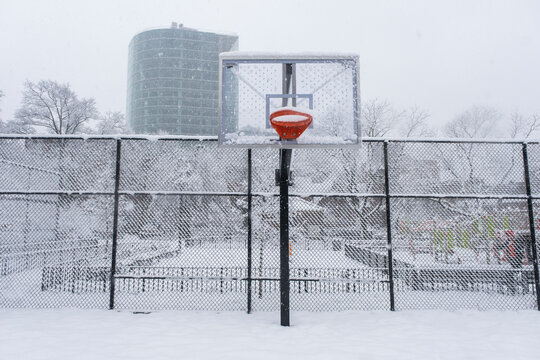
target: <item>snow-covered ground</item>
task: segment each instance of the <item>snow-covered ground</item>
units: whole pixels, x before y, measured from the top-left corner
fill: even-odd
[[[89,359],[200,359],[255,359],[259,360],[272,359],[393,359],[475,359],[498,360],[539,359],[538,336],[540,332],[540,313],[536,311],[502,312],[443,312],[439,311],[300,313],[292,313],[292,327],[285,328],[278,325],[279,314],[275,312],[248,314],[236,312],[158,312],[146,314],[100,310],[0,310],[0,359],[80,360]]]

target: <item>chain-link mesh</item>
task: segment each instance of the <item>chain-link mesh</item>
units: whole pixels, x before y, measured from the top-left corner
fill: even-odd
[[[383,266],[368,267],[357,260],[359,248],[365,246],[386,249],[385,205],[381,197],[384,192],[382,143],[370,143],[359,149],[299,149],[294,151],[292,160],[293,184],[290,189],[291,196],[289,201],[290,243],[291,308],[295,310],[384,309],[389,309],[388,272]],[[279,310],[279,197],[274,175],[279,163],[278,150],[254,149],[253,154],[253,189],[258,196],[253,205],[254,236],[252,265],[253,280],[252,289],[254,310]],[[366,198],[365,194],[380,195]]]
[[[165,309],[246,310],[249,303],[254,311],[279,310],[279,235],[279,189],[274,181],[279,162],[277,149],[248,149],[219,149],[215,141],[123,139],[31,138],[0,138],[0,307],[108,307],[111,297],[116,308],[139,310]],[[370,140],[357,149],[296,149],[292,156],[293,185],[289,189],[290,253],[290,293],[292,310],[390,309],[392,287],[396,309],[511,309],[536,308],[536,295],[527,193],[522,143],[383,142]],[[528,161],[536,230],[540,232],[540,144],[528,144]],[[385,146],[388,150],[389,193],[385,193]],[[115,194],[118,199],[118,222],[115,230]],[[114,292],[110,284],[113,257]],[[116,150],[122,146],[118,164]],[[393,272],[388,271],[392,255]]]
[[[453,143],[391,142],[388,148],[390,189],[391,194],[400,194],[479,195],[525,195],[525,188],[523,173],[522,144],[480,143]]]
[[[38,191],[88,192],[110,192],[114,190],[115,150],[115,144],[114,140],[100,139],[89,140],[67,138],[29,139],[1,139],[0,154],[0,191],[9,191],[34,192]]]
[[[388,272],[384,264],[366,264],[361,261],[361,249],[386,249],[385,214],[383,199],[356,197],[326,197],[304,198],[295,197],[290,199],[289,213],[291,226],[290,253],[291,263],[291,306],[293,310],[327,310],[366,309],[389,309],[388,280]]]
[[[536,199],[532,201],[534,218],[533,216],[535,234],[536,236],[535,242],[536,246],[536,256],[538,262],[538,258],[540,246],[540,199]],[[537,297],[540,296],[537,292]],[[533,290],[539,290],[534,288],[533,288]],[[535,255],[533,254],[529,254],[533,256]]]
[[[24,138],[7,138],[0,141],[0,307],[85,307],[102,308],[107,306],[109,294],[109,280],[111,252],[114,178],[116,141],[110,139]]]
[[[192,192],[196,193],[205,192],[238,192],[247,193],[247,151],[243,149],[228,149],[218,148],[216,142],[202,141],[164,141],[122,140],[122,156],[120,190],[128,192],[142,191],[147,192]]]
[[[319,195],[327,196],[342,195],[379,195],[384,194],[384,171],[382,143],[364,143],[361,148],[351,149],[297,149],[293,151],[291,166],[294,185],[290,189],[290,193],[302,196]],[[279,194],[279,189],[275,183],[275,171],[279,166],[279,151],[275,149],[254,149],[252,157],[253,166],[252,179],[254,193],[271,194]]]
[[[390,144],[388,152],[389,156],[390,192],[396,198],[392,200],[392,243],[397,307],[401,309],[439,309],[484,308],[510,309],[535,307],[534,281],[532,261],[532,251],[527,208],[522,144],[502,143],[408,143],[399,142]]]
[[[118,308],[141,309],[171,308],[178,309],[240,310],[246,308],[247,242],[245,219],[247,215],[246,198],[237,196],[161,195],[139,195],[123,195],[120,200],[120,216],[116,274],[116,294]]]
[[[536,247],[536,257],[538,262],[538,258],[540,247],[540,144],[527,144],[528,158],[528,171],[530,182],[532,201],[532,209],[533,227],[536,237],[535,241]],[[538,293],[537,296],[540,296]]]
[[[160,308],[183,309],[238,310],[246,308],[247,242],[246,227],[247,201],[245,196],[229,195],[238,192],[247,194],[247,154],[246,150],[220,149],[215,142],[185,141],[161,141],[155,142],[136,140],[123,141],[120,189],[120,213],[116,277],[116,307],[135,309],[153,309]]]
[[[112,196],[94,195],[63,195],[0,195],[0,307],[82,307],[103,308],[108,305],[111,252],[113,201]]]
[[[531,186],[531,192],[532,196],[536,198],[540,198],[540,144],[527,144],[528,151],[528,155],[529,175]]]
[[[396,302],[398,309],[447,309],[480,308],[509,309],[534,308],[535,303],[531,246],[528,228],[527,203],[523,200],[493,200],[479,199],[431,198],[427,199],[395,199],[392,204],[392,240]]]

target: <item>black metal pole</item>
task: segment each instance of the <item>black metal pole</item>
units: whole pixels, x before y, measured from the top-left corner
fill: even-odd
[[[288,194],[290,165],[292,153],[292,149],[280,149],[280,171],[279,175],[280,199],[280,310],[281,326],[290,326],[290,300],[289,296],[290,290],[289,248],[289,209]]]
[[[248,148],[248,164],[247,168],[248,172],[247,187],[247,212],[248,210],[247,219],[247,231],[248,235],[247,244],[247,313],[250,314],[252,310],[252,150]]]
[[[110,310],[114,309],[115,293],[115,280],[116,266],[117,248],[118,226],[119,192],[120,173],[121,153],[121,139],[116,139],[116,160],[115,179],[114,202],[113,228],[112,247],[111,255],[110,284],[110,289],[109,308]]]
[[[281,326],[290,326],[290,277],[289,254],[289,199],[288,192],[290,172],[290,167],[292,155],[292,149],[280,149],[279,188],[280,186],[280,320]],[[295,65],[286,63],[282,65],[282,94],[296,93],[296,86]],[[282,98],[282,106],[288,106],[288,98]],[[293,98],[293,106],[296,106],[296,99]]]
[[[385,189],[386,211],[387,240],[388,263],[389,279],[390,303],[390,310],[395,312],[395,299],[394,288],[393,265],[392,245],[391,216],[390,200],[389,183],[388,158],[388,142],[385,141],[383,144],[384,158],[384,167]]]
[[[282,94],[289,94],[292,84],[293,95],[296,90],[296,85],[293,80],[295,80],[295,76],[294,71],[295,69],[294,64],[284,63],[282,66]],[[282,102],[282,107],[288,106],[288,98],[283,97]],[[293,98],[293,106],[297,105],[296,104],[296,99]]]
[[[290,64],[291,68],[291,94],[296,94],[296,64]],[[292,100],[292,106],[295,107],[296,107],[297,103],[297,98],[294,97],[290,100]]]
[[[538,264],[538,256],[536,242],[535,225],[534,212],[532,200],[529,168],[527,143],[523,143],[522,147],[523,153],[524,174],[527,197],[527,201],[529,221],[529,227],[531,238],[531,242],[533,261],[533,267],[535,287],[536,296],[537,304],[537,310],[540,310],[540,280]]]

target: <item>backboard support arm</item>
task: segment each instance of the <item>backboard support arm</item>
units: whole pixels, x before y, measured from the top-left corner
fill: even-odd
[[[282,94],[296,94],[296,64],[288,63],[284,63],[282,66]],[[288,98],[283,97],[282,102],[282,106],[284,107],[288,106]],[[294,96],[292,99],[292,106],[296,108],[296,99]]]

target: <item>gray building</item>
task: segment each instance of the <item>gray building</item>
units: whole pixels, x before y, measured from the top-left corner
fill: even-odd
[[[148,134],[213,135],[218,135],[218,110],[219,52],[238,50],[238,37],[195,30],[173,23],[170,28],[148,30],[135,35],[129,45],[127,97],[127,123],[133,133]]]

